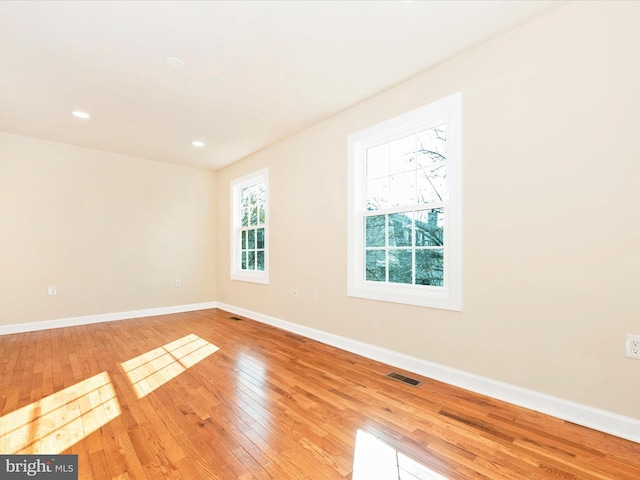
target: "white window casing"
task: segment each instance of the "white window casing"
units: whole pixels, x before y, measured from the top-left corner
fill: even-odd
[[[462,310],[462,181],[461,122],[462,94],[457,93],[348,136],[348,273],[347,292],[349,296],[451,310]],[[433,232],[437,241],[425,241],[425,232]],[[441,149],[423,147],[427,141]]]
[[[268,169],[266,168],[231,181],[231,201],[230,278],[234,280],[266,284],[269,284],[269,215],[268,206],[269,202]]]

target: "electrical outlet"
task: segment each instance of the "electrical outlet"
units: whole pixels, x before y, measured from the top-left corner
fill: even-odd
[[[48,288],[48,294],[49,296],[53,296],[57,295],[57,289],[55,285],[49,285]]]
[[[626,351],[625,355],[630,358],[640,359],[640,335],[634,335],[626,334]]]
[[[177,288],[181,288],[182,286],[182,280],[179,278],[175,280],[175,287]]]
[[[317,303],[317,294],[315,290],[312,290],[310,293],[310,301],[315,303],[316,301]]]
[[[299,289],[296,287],[294,287],[292,291],[292,296],[295,298],[299,298]]]

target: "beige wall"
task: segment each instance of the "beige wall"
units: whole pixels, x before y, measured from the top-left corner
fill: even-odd
[[[204,302],[215,300],[215,173],[8,134],[0,133],[0,325]],[[47,296],[47,285],[57,285],[57,296]],[[175,288],[175,278],[182,278],[183,288]]]
[[[640,418],[640,361],[624,358],[624,333],[640,333],[639,283],[640,265],[640,142],[638,138],[640,103],[640,2],[574,2],[473,50],[318,125],[218,172],[218,301],[243,308],[627,416]],[[346,297],[347,135],[457,91],[463,94],[464,311],[454,312]],[[229,281],[229,181],[266,165],[270,170],[271,206],[271,270],[269,286]],[[311,289],[317,290],[317,304],[308,300]],[[292,299],[291,288],[299,287],[301,298]]]

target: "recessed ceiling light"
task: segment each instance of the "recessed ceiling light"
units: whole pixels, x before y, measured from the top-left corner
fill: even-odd
[[[171,67],[176,69],[180,69],[185,67],[186,65],[184,61],[178,58],[174,57],[170,57],[166,59],[166,63]]]
[[[91,116],[87,113],[80,111],[76,111],[78,110],[72,112],[72,113],[75,117],[85,119],[89,119],[90,117]]]
[[[193,146],[196,147],[204,147],[205,145],[205,143],[201,141],[195,140],[192,143]]]

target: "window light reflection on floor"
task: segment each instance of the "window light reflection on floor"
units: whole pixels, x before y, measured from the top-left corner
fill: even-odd
[[[375,436],[363,430],[357,430],[352,480],[446,480],[448,479],[425,466],[401,453]]]
[[[112,383],[107,372],[101,373],[12,412],[0,418],[0,451],[4,454],[56,454],[65,450],[117,417],[121,412]]]
[[[175,341],[145,353],[121,364],[123,369],[134,389],[138,398],[142,398],[215,352],[220,348],[193,334],[190,334]]]

